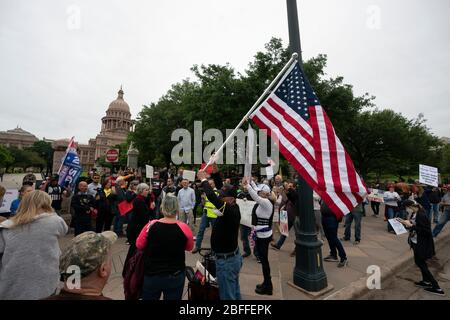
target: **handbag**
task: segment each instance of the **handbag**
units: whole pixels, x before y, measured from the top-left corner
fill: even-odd
[[[124,281],[123,285],[124,289],[125,300],[138,300],[141,298],[145,272],[144,259],[145,254],[145,250],[139,250],[137,248],[135,254],[128,260],[124,266]],[[152,225],[151,223],[147,232],[147,246],[148,244],[148,235],[150,228]]]
[[[125,216],[127,214],[131,211],[132,211],[133,207],[133,203],[125,200],[124,200],[118,204],[118,206],[119,212],[121,216]]]
[[[130,258],[124,267],[125,271],[124,281],[123,285],[124,289],[125,300],[137,300],[141,297],[142,289],[144,278],[144,250],[136,250],[135,254]]]

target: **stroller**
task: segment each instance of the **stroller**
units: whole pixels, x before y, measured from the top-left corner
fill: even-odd
[[[210,248],[201,248],[198,253],[204,258],[201,264],[198,260],[196,266],[197,270],[196,271],[191,267],[186,267],[186,276],[188,279],[188,300],[195,301],[219,301],[219,288],[216,279],[215,258]]]

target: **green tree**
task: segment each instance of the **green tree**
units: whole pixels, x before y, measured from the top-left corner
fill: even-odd
[[[7,168],[12,164],[14,163],[14,158],[13,156],[8,149],[1,145],[0,146],[0,168]]]
[[[46,161],[40,157],[40,156],[37,152],[29,150],[30,149],[23,150],[13,147],[8,149],[14,159],[14,163],[9,166],[12,166],[24,169],[28,167],[37,167],[42,171],[46,165]]]
[[[419,163],[425,163],[433,147],[437,147],[439,143],[438,139],[431,134],[425,124],[423,117],[418,117],[417,119],[409,120],[402,115],[391,110],[375,110],[358,113],[354,120],[353,125],[346,127],[340,138],[345,145],[356,167],[365,178],[372,172],[379,176],[383,173],[394,173],[400,178],[407,174],[416,172]]]
[[[45,161],[47,170],[47,174],[51,169],[53,165],[53,159],[54,151],[52,147],[51,143],[41,140],[36,142],[35,142],[32,147],[31,146],[28,150],[32,151],[38,154]]]

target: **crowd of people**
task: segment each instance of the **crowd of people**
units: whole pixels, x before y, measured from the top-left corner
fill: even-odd
[[[145,300],[181,300],[185,285],[186,271],[186,252],[197,253],[201,250],[206,229],[211,227],[210,247],[214,253],[216,274],[221,300],[241,300],[239,277],[244,259],[253,255],[261,266],[263,281],[254,288],[258,295],[273,295],[273,288],[269,258],[270,249],[280,250],[287,237],[280,232],[280,212],[286,210],[289,231],[298,217],[298,196],[295,181],[285,181],[278,175],[271,179],[224,177],[215,164],[213,172],[199,171],[195,182],[184,179],[182,169],[175,176],[167,172],[157,173],[149,185],[138,179],[133,171],[121,171],[117,174],[103,177],[95,171],[86,178],[81,178],[74,190],[59,186],[57,176],[49,178],[35,191],[27,180],[20,190],[18,199],[12,203],[10,218],[0,223],[0,299],[106,299],[102,293],[111,272],[111,246],[120,237],[126,237],[129,249],[124,265],[123,277],[127,278],[133,270],[128,264],[141,254],[143,275],[139,297]],[[423,280],[415,284],[433,293],[444,294],[426,266],[426,261],[435,255],[433,240],[441,231],[450,218],[450,188],[433,188],[398,183],[386,185],[388,191],[383,193],[386,220],[396,218],[410,230],[409,242],[414,251],[415,262],[422,272]],[[350,241],[353,222],[355,245],[361,242],[361,223],[368,200],[355,207],[343,220],[345,225],[344,238],[338,238],[340,221],[327,205],[314,192],[314,214],[318,241],[328,240],[330,252],[323,260],[342,268],[348,266],[348,258],[341,241]],[[253,228],[241,223],[241,213],[237,199],[255,201],[251,217]],[[58,239],[68,233],[69,226],[73,228],[74,238],[61,254]],[[63,198],[70,202],[70,226],[61,217]],[[77,266],[81,271],[81,279],[77,287],[70,283],[72,266]],[[375,217],[379,215],[380,202],[375,200],[369,202]],[[379,185],[373,185],[371,189],[384,189]],[[387,223],[388,232],[393,232],[391,225]],[[242,243],[242,255],[239,247],[239,239]],[[437,224],[431,229],[432,222]]]

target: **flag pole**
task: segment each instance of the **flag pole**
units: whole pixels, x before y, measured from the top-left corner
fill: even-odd
[[[231,133],[224,142],[215,153],[213,157],[211,157],[205,167],[199,171],[205,171],[212,163],[214,158],[218,156],[228,142],[233,138],[237,131],[244,123],[255,109],[260,105],[262,101],[267,95],[271,91],[272,87],[276,84],[286,71],[293,63],[297,61],[298,57],[298,53],[294,52],[289,60],[283,68],[273,80],[254,104],[247,113],[242,119],[237,126]]]
[[[332,286],[328,286],[327,277],[323,267],[321,250],[322,244],[317,237],[315,218],[313,203],[313,191],[306,181],[299,174],[297,184],[297,190],[298,200],[296,204],[298,211],[298,216],[294,222],[296,240],[295,241],[296,246],[295,250],[296,254],[293,276],[293,285],[307,291],[323,294],[329,290]],[[297,52],[299,56],[299,64],[303,69],[302,60],[302,56],[298,15],[297,4],[296,0],[286,0],[287,8],[290,48],[291,52]]]

